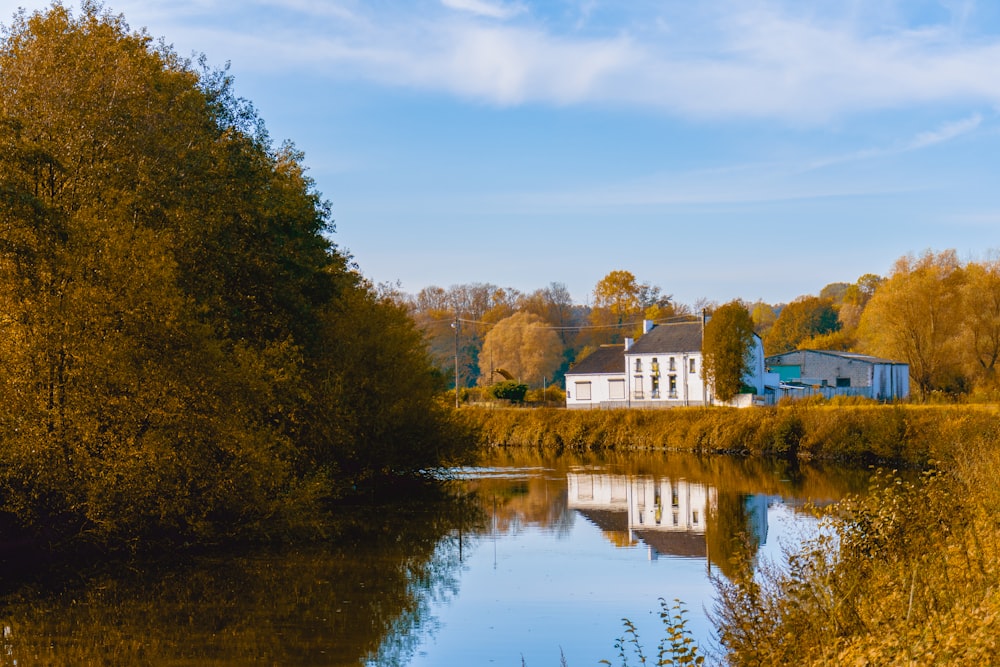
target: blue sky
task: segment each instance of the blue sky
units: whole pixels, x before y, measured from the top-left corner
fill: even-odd
[[[337,245],[353,254],[363,273],[375,282],[399,281],[408,293],[429,285],[489,282],[530,292],[554,281],[565,283],[577,302],[586,303],[596,282],[611,270],[626,269],[684,303],[740,298],[778,303],[869,272],[885,274],[903,253],[955,248],[962,259],[981,259],[1000,247],[1000,75],[1000,3],[983,1],[801,0],[553,0],[545,3],[528,0],[109,0],[108,7],[186,55],[203,52],[215,66],[230,62],[238,93],[254,102],[276,142],[293,139],[335,214]],[[35,10],[47,3],[0,0],[5,23],[19,5]]]

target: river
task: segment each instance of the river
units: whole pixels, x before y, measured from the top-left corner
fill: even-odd
[[[603,659],[620,665],[615,641],[623,635],[623,617],[633,622],[648,656],[663,636],[659,601],[683,600],[689,630],[707,654],[716,650],[709,615],[713,602],[712,575],[726,575],[736,535],[746,535],[759,560],[778,558],[783,545],[794,545],[816,524],[805,504],[824,504],[867,488],[868,472],[835,467],[791,466],[787,462],[671,454],[623,454],[608,456],[551,456],[519,451],[495,451],[468,467],[441,472],[441,484],[400,494],[389,488],[345,509],[328,544],[156,558],[138,563],[64,563],[4,570],[0,599],[0,665],[160,664],[179,665],[396,665],[412,667],[459,665],[593,666]]]

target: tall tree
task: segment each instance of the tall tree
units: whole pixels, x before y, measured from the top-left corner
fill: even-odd
[[[911,377],[922,397],[927,397],[933,389],[959,389],[961,384],[960,359],[956,336],[962,328],[960,293],[964,273],[953,249],[936,254],[929,251],[919,257],[905,256],[897,260],[890,275],[877,289],[865,308],[859,327],[859,338],[864,352],[908,362]]]
[[[623,333],[638,332],[641,319],[649,315],[653,320],[673,316],[672,297],[663,294],[660,287],[646,283],[639,283],[631,272],[623,270],[613,270],[596,283],[593,294],[593,309],[591,313],[591,323],[595,326],[605,329],[603,339],[619,340]]]
[[[704,380],[713,387],[715,398],[726,403],[741,391],[744,377],[747,373],[752,359],[754,324],[746,304],[739,300],[734,300],[715,309],[705,327],[702,352],[703,356],[702,372]]]
[[[201,70],[94,3],[84,1],[78,17],[58,3],[46,12],[18,15],[0,37],[0,297],[5,316],[0,319],[0,433],[6,448],[0,460],[0,502],[25,522],[101,535],[218,536],[276,515],[286,499],[312,494],[312,482],[343,470],[350,451],[367,452],[357,470],[405,469],[438,450],[439,439],[405,424],[431,424],[440,415],[426,402],[432,382],[423,348],[399,320],[399,315],[348,267],[348,259],[329,242],[329,209],[304,172],[301,154],[290,145],[274,148],[250,104],[236,97],[228,74]],[[367,380],[361,359],[373,353],[350,332],[377,330],[376,323],[387,326],[396,365],[410,374],[405,381],[387,372],[372,375],[380,382],[409,389],[405,400],[381,385],[371,406],[352,402],[346,389]],[[357,446],[356,437],[377,443],[406,433],[407,450]],[[353,436],[327,427],[327,408],[359,427]]]
[[[961,347],[967,354],[969,375],[988,387],[995,388],[997,366],[1000,361],[1000,260],[994,260],[981,263],[969,263],[965,268],[964,279],[961,291],[965,326],[961,335]]]

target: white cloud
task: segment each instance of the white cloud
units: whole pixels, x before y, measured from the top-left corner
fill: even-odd
[[[360,78],[381,85],[415,88],[498,104],[592,104],[651,109],[693,118],[720,117],[774,118],[801,124],[819,124],[845,115],[936,104],[1000,105],[1000,78],[995,76],[995,63],[1000,61],[1000,35],[981,31],[974,39],[965,37],[966,24],[973,24],[967,2],[956,7],[948,20],[925,24],[897,16],[906,7],[897,3],[830,3],[827,15],[808,14],[804,4],[762,0],[724,0],[712,6],[658,3],[631,3],[601,10],[599,24],[587,3],[565,14],[528,0],[438,0],[433,3],[368,3],[361,0],[330,0],[323,2],[256,0],[236,9],[220,0],[191,0],[166,3],[122,0],[117,6],[136,26],[153,19],[150,31],[232,61],[271,71],[308,71],[330,77]],[[871,5],[883,8],[878,21],[873,20]],[[17,4],[12,0],[0,0],[0,9]],[[577,15],[588,17],[583,29]]]
[[[491,18],[505,20],[513,17],[525,11],[524,6],[519,4],[511,5],[503,3],[493,2],[489,2],[485,0],[441,0],[442,4],[449,8]]]
[[[967,118],[945,124],[935,130],[918,134],[907,146],[907,150],[915,150],[950,141],[954,139],[977,129],[982,124],[982,115],[975,113]]]
[[[873,159],[919,150],[951,141],[976,130],[981,126],[983,118],[980,113],[974,113],[968,117],[945,123],[934,130],[922,132],[907,141],[897,143],[890,146],[864,149],[841,155],[814,160],[807,165],[806,170],[818,169],[834,165]]]

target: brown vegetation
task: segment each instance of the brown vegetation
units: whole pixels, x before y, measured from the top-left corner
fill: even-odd
[[[933,461],[951,461],[972,440],[990,435],[1000,440],[1000,410],[994,406],[931,406],[863,404],[853,405],[800,404],[747,410],[710,408],[681,408],[670,410],[593,410],[535,409],[462,410],[464,417],[478,429],[481,445],[504,445],[585,451],[608,450],[674,450],[700,452],[730,452],[785,455],[808,459],[833,459],[855,461],[896,461],[921,466]]]

